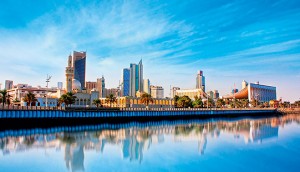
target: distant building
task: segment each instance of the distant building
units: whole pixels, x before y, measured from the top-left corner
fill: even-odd
[[[92,91],[90,90],[96,89],[97,83],[98,82],[91,82],[89,81],[85,83],[87,92],[89,93]]]
[[[130,86],[130,69],[126,68],[124,70],[123,68],[122,83],[122,96],[129,96]]]
[[[238,92],[240,90],[236,89],[232,89],[232,92],[231,93],[233,94]]]
[[[276,100],[276,87],[272,86],[262,85],[260,85],[258,81],[257,83],[249,83],[245,88],[240,91],[236,90],[234,92],[229,95],[222,96],[224,97],[222,98],[229,99],[234,99],[232,98],[239,99],[247,99],[251,102],[253,100],[257,100],[260,102],[268,102],[271,100]]]
[[[144,93],[150,94],[150,80],[148,79],[144,79]]]
[[[208,91],[206,94],[210,97],[208,98],[212,98],[213,100],[214,96],[214,92],[212,91]]]
[[[213,98],[216,99],[220,98],[219,97],[219,93],[218,90],[214,90],[213,94]]]
[[[196,89],[202,89],[205,93],[205,77],[203,75],[203,71],[199,70],[196,77]]]
[[[118,97],[120,93],[120,89],[118,88],[112,88],[108,89],[105,89],[105,94],[104,98],[110,95],[111,94],[112,94],[116,97]]]
[[[99,93],[99,97],[102,98],[100,97],[105,97],[105,79],[103,75],[101,78],[97,78],[96,89]]]
[[[242,85],[242,89],[246,88],[248,85],[248,83],[244,80],[243,79]]]
[[[57,88],[61,90],[63,89],[63,82],[58,82],[57,84]]]
[[[203,89],[185,89],[181,90],[177,90],[175,91],[175,95],[176,95],[180,97],[184,96],[188,96],[190,99],[194,100],[195,98],[195,96],[203,98],[204,96],[205,98],[205,92],[204,94]]]
[[[78,80],[81,84],[82,85],[82,89],[84,89],[85,85],[86,66],[86,52],[79,52],[73,51],[73,59],[72,63],[73,63],[74,75],[74,79]]]
[[[130,83],[129,96],[136,97],[136,92],[138,91],[142,92],[143,90],[143,67],[142,60],[140,60],[139,64],[130,64]]]
[[[176,91],[181,89],[178,87],[173,87],[172,90],[171,94],[171,98],[174,98],[175,94],[176,96]]]
[[[13,88],[13,81],[11,80],[5,80],[5,89],[8,90]]]
[[[150,86],[151,97],[154,98],[164,98],[164,90],[162,86]]]

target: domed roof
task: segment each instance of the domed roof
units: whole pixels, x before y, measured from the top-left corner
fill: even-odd
[[[80,81],[79,81],[75,79],[73,79],[72,82],[72,90],[81,90],[81,85]]]

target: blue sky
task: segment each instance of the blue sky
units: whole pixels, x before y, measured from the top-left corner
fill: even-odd
[[[87,81],[95,81],[97,77],[105,75],[107,87],[117,87],[123,68],[128,67],[130,63],[137,63],[142,57],[144,66],[144,77],[150,79],[152,85],[162,85],[165,89],[165,96],[168,96],[170,85],[185,88],[195,88],[196,70],[203,70],[206,77],[207,90],[218,90],[223,95],[229,93],[235,83],[237,88],[241,87],[242,80],[277,86],[277,96],[289,101],[299,100],[300,94],[300,1],[294,0],[229,1],[225,0],[165,1],[76,1],[72,0],[66,1],[57,0],[47,1],[25,0],[20,1],[2,0],[0,4],[2,8],[0,12],[0,54],[1,64],[0,83],[4,84],[4,79],[10,79],[17,83],[28,83],[32,85],[45,85],[45,79],[47,74],[53,75],[50,85],[55,86],[58,81],[64,81],[64,70],[67,63],[67,57],[73,50],[87,51]]]

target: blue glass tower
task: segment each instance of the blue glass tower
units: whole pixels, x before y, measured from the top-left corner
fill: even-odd
[[[123,91],[123,96],[129,96],[130,82],[130,69],[125,68],[124,70],[123,68],[123,82],[122,80],[123,84],[123,88],[122,93]]]
[[[85,87],[85,82],[86,66],[86,52],[78,52],[74,51],[73,54],[73,59],[74,75],[74,79],[78,80],[81,84],[82,89],[86,88]]]

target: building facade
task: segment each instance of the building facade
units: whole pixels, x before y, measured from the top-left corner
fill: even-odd
[[[130,83],[129,96],[136,97],[137,90],[138,91],[143,92],[143,67],[142,60],[140,60],[139,64],[130,64]]]
[[[202,89],[186,89],[182,90],[177,90],[175,91],[175,95],[180,96],[178,97],[187,96],[191,99],[194,100],[195,98],[195,96],[203,98],[207,96],[204,95],[206,95],[203,91]]]
[[[68,58],[68,64],[65,70],[66,82],[66,90],[67,92],[71,92],[72,90],[72,81],[74,78],[74,69],[72,65],[72,58],[71,54]]]
[[[173,99],[176,94],[176,91],[181,89],[178,87],[172,87],[171,94],[171,96]]]
[[[58,82],[57,84],[57,88],[61,90],[63,89],[63,82]]]
[[[126,68],[124,70],[123,68],[122,83],[122,96],[129,96],[130,88],[130,69]]]
[[[149,94],[150,94],[150,80],[148,79],[144,79],[144,86],[143,84],[144,88],[143,92]]]
[[[13,81],[11,80],[5,80],[5,89],[8,90],[13,88]]]
[[[202,89],[205,93],[205,77],[203,75],[203,71],[199,70],[196,77],[196,89]]]
[[[105,97],[105,79],[103,75],[101,78],[97,78],[96,89],[99,93],[99,98],[104,97]]]
[[[112,107],[132,108],[145,108],[146,106],[146,105],[142,103],[140,98],[128,97],[118,97],[116,100],[116,102],[112,103]],[[165,98],[161,99],[153,98],[153,102],[152,103],[150,102],[148,106],[150,108],[173,108],[174,106],[174,100],[172,99],[167,99]],[[106,107],[110,107],[110,103],[107,103],[105,98],[100,98],[101,104],[102,106]]]
[[[164,90],[162,86],[150,86],[151,97],[154,98],[160,99],[164,98]]]
[[[89,93],[94,89],[96,89],[97,83],[98,82],[91,82],[89,81],[85,83],[87,92]]]
[[[74,79],[78,80],[81,84],[83,90],[85,87],[85,83],[86,67],[86,52],[81,52],[73,51],[73,61],[74,75]]]

